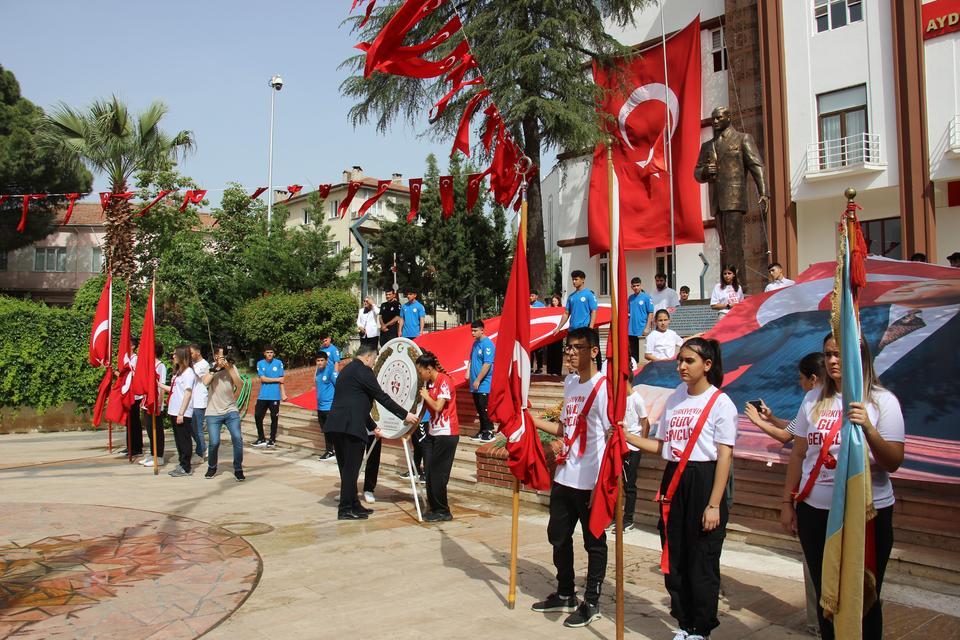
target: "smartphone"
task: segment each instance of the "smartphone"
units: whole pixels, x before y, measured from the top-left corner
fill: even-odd
[[[758,412],[761,412],[762,408],[762,400],[758,399],[759,400],[752,400],[748,403],[752,405],[756,408]]]

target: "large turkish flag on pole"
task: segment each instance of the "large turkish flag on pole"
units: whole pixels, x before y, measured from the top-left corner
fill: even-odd
[[[111,363],[112,341],[111,329],[112,319],[112,276],[108,273],[96,310],[92,326],[89,344],[89,363],[96,367],[109,367]]]
[[[620,214],[624,250],[639,250],[671,245],[671,200],[668,149],[672,158],[672,180],[674,192],[674,236],[676,245],[704,241],[700,188],[693,176],[700,145],[701,89],[700,17],[666,41],[666,65],[662,44],[645,50],[616,68],[602,68],[594,63],[594,80],[605,90],[605,98],[599,109],[605,117],[607,130],[613,139],[613,160],[619,181]],[[591,175],[588,211],[589,246],[591,255],[608,251],[610,247],[607,186],[606,147],[601,143],[595,150]]]

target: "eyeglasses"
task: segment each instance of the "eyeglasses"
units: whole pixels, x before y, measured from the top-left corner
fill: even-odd
[[[563,346],[563,351],[566,353],[573,353],[581,351],[581,350],[590,348],[589,345],[575,345],[567,344]]]

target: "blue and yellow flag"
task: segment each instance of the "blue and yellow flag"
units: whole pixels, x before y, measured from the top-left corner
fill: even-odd
[[[843,640],[862,637],[862,616],[876,600],[872,521],[876,514],[873,504],[867,443],[861,427],[850,422],[847,416],[850,403],[863,401],[863,375],[860,345],[860,328],[851,279],[851,245],[855,245],[858,222],[852,210],[848,210],[841,225],[836,287],[834,293],[834,335],[837,339],[841,354],[843,415],[840,450],[837,460],[833,497],[828,520],[822,570],[821,601],[825,616],[832,619],[836,638]]]

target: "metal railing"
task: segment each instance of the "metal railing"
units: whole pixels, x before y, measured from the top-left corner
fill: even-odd
[[[807,163],[808,173],[817,173],[836,170],[855,165],[880,163],[880,134],[863,133],[842,138],[822,141],[810,144],[808,148]]]
[[[960,115],[955,115],[951,120],[949,127],[949,150],[954,153],[960,153]]]

